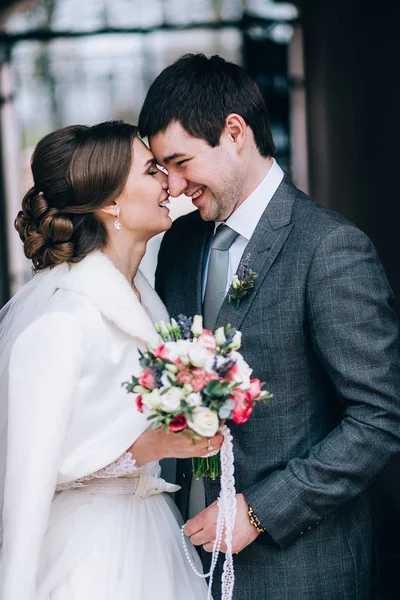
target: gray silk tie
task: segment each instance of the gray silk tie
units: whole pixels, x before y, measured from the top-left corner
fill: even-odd
[[[210,256],[205,294],[203,308],[204,327],[211,330],[214,328],[218,314],[226,293],[226,287],[229,263],[229,249],[239,234],[231,229],[226,225],[223,224],[218,226],[214,236]],[[189,520],[195,516],[205,508],[205,495],[203,479],[196,480],[193,476],[191,482],[189,494],[188,515]]]
[[[218,226],[213,239],[209,262],[203,309],[204,325],[207,329],[213,330],[220,309],[226,294],[226,290],[229,262],[229,249],[239,234],[224,224]]]

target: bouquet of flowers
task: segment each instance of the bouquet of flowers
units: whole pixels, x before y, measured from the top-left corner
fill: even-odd
[[[137,393],[136,403],[138,409],[157,424],[164,426],[167,431],[175,433],[179,432],[190,435],[195,439],[199,436],[212,437],[229,418],[239,424],[246,422],[252,413],[253,403],[272,396],[267,392],[262,390],[262,385],[258,379],[251,379],[251,369],[238,351],[241,345],[241,333],[229,325],[219,328],[213,333],[209,330],[203,329],[201,315],[190,318],[180,315],[176,319],[171,319],[168,324],[162,322],[155,327],[161,338],[158,346],[141,353],[140,363],[142,370],[138,377],[132,376],[131,381],[123,384],[128,392]],[[210,476],[213,480],[221,474],[218,452],[205,457],[192,459],[194,477]]]

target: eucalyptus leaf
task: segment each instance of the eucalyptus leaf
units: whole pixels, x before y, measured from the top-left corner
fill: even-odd
[[[219,410],[219,418],[221,419],[225,419],[229,418],[231,414],[231,410],[227,408],[224,406],[222,406]]]

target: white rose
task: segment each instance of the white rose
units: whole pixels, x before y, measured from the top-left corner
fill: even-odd
[[[224,331],[224,327],[219,327],[215,332],[215,339],[217,346],[222,346],[225,344],[226,340],[226,339]]]
[[[181,400],[183,397],[183,390],[178,387],[172,387],[169,391],[161,395],[161,401],[160,408],[166,412],[175,412],[180,408],[181,404]]]
[[[192,344],[192,346],[188,352],[188,357],[193,366],[199,368],[203,367],[210,355],[209,351],[200,344]]]
[[[200,393],[196,392],[192,392],[194,393],[189,394],[186,399],[187,404],[191,407],[196,407],[200,406],[202,402],[202,398]]]
[[[143,415],[147,418],[152,415],[157,413],[155,411],[145,404],[143,402]]]
[[[193,410],[191,415],[192,421],[188,420],[188,424],[191,429],[200,435],[206,437],[211,437],[215,435],[218,430],[219,426],[219,422],[218,415],[212,411],[208,408],[199,406],[201,407],[197,407]]]
[[[166,341],[165,346],[168,351],[168,359],[173,362],[177,359],[178,355],[176,349],[176,343],[174,342],[167,342]]]
[[[160,408],[161,402],[161,398],[159,389],[155,388],[150,393],[146,393],[142,395],[142,400],[144,405],[151,409],[155,409],[156,410]]]
[[[189,364],[188,353],[193,343],[189,340],[178,340],[177,342],[173,343],[177,357],[179,357],[184,365],[188,365]]]
[[[233,349],[238,350],[241,346],[242,333],[239,331],[237,331],[233,337],[231,344]]]
[[[193,323],[191,329],[191,331],[195,337],[196,337],[202,334],[203,330],[203,317],[200,315],[195,315],[193,319]]]
[[[243,389],[248,389],[250,386],[250,379],[252,372],[252,370],[247,363],[243,358],[241,354],[235,351],[231,352],[231,358],[235,361],[238,367],[238,372],[234,376],[234,381],[239,383],[243,383]]]
[[[235,274],[233,277],[232,286],[235,290],[239,288],[240,286],[240,281],[238,275]]]

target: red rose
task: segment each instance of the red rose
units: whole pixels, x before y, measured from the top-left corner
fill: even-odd
[[[188,424],[186,416],[184,414],[180,414],[180,415],[175,416],[171,421],[169,425],[169,430],[172,432],[179,432],[186,428]]]
[[[259,379],[251,379],[250,382],[250,392],[252,400],[258,400],[261,392],[261,384]]]
[[[140,385],[145,388],[151,390],[155,388],[157,384],[154,376],[150,370],[149,369],[145,369],[139,378],[139,385]]]
[[[251,414],[253,409],[252,400],[250,392],[245,392],[239,388],[234,388],[235,395],[232,396],[232,398],[235,402],[235,406],[233,410],[233,421],[238,424],[246,423]]]
[[[163,344],[156,348],[154,352],[154,356],[162,360],[168,360],[171,354],[165,344]]]
[[[136,398],[136,403],[137,409],[141,412],[143,412],[143,400],[142,395],[138,394]]]

